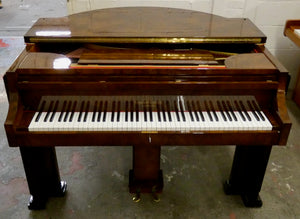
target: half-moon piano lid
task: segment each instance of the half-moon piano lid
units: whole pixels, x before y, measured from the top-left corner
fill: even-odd
[[[124,8],[117,8],[103,9],[75,14],[59,18],[42,18],[38,20],[26,34],[24,37],[26,43],[48,42],[81,43],[265,43],[266,37],[249,19],[239,18],[227,18],[197,11],[169,8],[147,7],[128,7]]]

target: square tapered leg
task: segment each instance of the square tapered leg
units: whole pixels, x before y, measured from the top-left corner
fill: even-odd
[[[26,176],[29,189],[31,196],[28,206],[28,208],[32,210],[45,208],[48,197],[64,196],[66,189],[66,182],[60,180],[60,178],[56,156],[55,147],[20,147],[21,154]]]
[[[229,195],[241,195],[245,206],[248,207],[262,207],[262,201],[259,195],[263,181],[269,158],[271,152],[272,146],[237,146],[235,152],[232,168],[229,180],[225,181],[224,187],[225,193]]]

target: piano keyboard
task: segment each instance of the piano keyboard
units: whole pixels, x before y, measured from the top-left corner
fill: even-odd
[[[28,128],[30,132],[41,131],[135,131],[148,132],[169,131],[192,132],[211,130],[272,130],[272,125],[264,114],[253,96],[165,96],[84,96],[80,97],[76,96],[44,96],[41,100],[38,109],[35,113],[31,122]]]

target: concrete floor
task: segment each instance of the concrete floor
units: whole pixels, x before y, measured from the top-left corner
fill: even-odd
[[[150,195],[142,195],[142,199],[138,204],[131,201],[132,195],[128,193],[128,171],[131,167],[131,147],[57,147],[57,153],[61,177],[68,182],[68,192],[64,198],[50,198],[46,210],[36,211],[29,211],[26,206],[29,198],[27,185],[19,151],[17,148],[9,148],[3,126],[0,126],[0,218],[143,218],[227,218],[231,219],[240,218],[300,218],[300,173],[299,169],[300,153],[300,109],[288,98],[288,108],[293,125],[287,147],[274,147],[271,156],[265,177],[261,194],[264,204],[262,208],[244,208],[240,196],[226,196],[223,191],[222,184],[229,174],[234,150],[234,146],[222,147],[218,146],[212,147],[203,146],[199,147],[162,147],[161,164],[164,175],[165,187],[159,203],[154,203]],[[20,7],[20,1],[14,0],[2,1],[3,7],[0,11],[0,71],[1,77],[24,46],[22,37],[26,30],[38,17],[61,16],[66,14],[65,0],[40,1],[36,0],[24,0],[26,5]],[[0,79],[0,124],[3,124],[8,110],[8,105],[2,79]]]

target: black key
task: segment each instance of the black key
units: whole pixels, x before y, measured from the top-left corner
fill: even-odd
[[[134,102],[132,101],[130,101],[130,121],[133,122],[134,120]]]
[[[72,101],[69,101],[68,104],[65,115],[63,121],[66,122],[67,122],[68,117],[70,113],[72,104]]]
[[[192,101],[192,109],[195,115],[195,117],[197,121],[200,121],[199,116],[198,116],[196,107],[194,101]]]
[[[86,122],[87,120],[88,112],[89,114],[90,101],[88,101],[86,106],[85,111],[84,120],[82,121]]]
[[[139,122],[139,105],[137,100],[135,105],[136,111],[136,121]]]
[[[166,101],[167,110],[167,114],[170,122],[172,121],[171,114],[171,110],[169,101]]]
[[[77,102],[76,100],[73,104],[71,115],[69,121],[70,122],[72,122],[74,115],[77,103]]]
[[[187,105],[190,117],[192,122],[194,121],[194,118],[192,113],[192,109],[189,101],[187,101]]]
[[[103,101],[100,101],[98,111],[97,122],[100,122],[101,118],[101,114],[103,110]]]
[[[105,122],[106,121],[106,117],[108,108],[108,101],[105,101],[104,104],[104,108],[103,117],[102,121]]]
[[[259,121],[260,120],[258,116],[255,111],[255,110],[249,100],[248,99],[247,103],[252,113],[257,121]]]
[[[152,109],[152,104],[150,100],[149,103],[149,110],[150,118],[150,122],[153,122],[153,118]]]
[[[115,107],[116,104],[114,100],[112,103],[112,109],[111,118],[111,122],[114,122],[115,111],[116,105]]]
[[[127,100],[125,103],[125,121],[128,122],[128,111],[129,105],[128,107],[129,104]]]
[[[226,114],[228,119],[230,120],[228,121],[232,121],[232,118],[230,114],[229,113],[229,109],[228,109],[226,104],[225,101],[222,101],[222,105],[224,110],[225,110],[225,114]]]
[[[228,107],[230,112],[231,112],[232,116],[235,121],[237,121],[237,118],[233,111],[233,109],[229,101],[226,101]]]
[[[205,107],[209,117],[210,121],[213,121],[212,115],[211,114],[210,109],[208,105],[206,99],[204,102]]]
[[[252,100],[252,104],[256,110],[256,111],[262,120],[263,121],[265,121],[265,117],[262,115],[261,110],[254,100]]]
[[[81,122],[82,115],[84,110],[85,102],[84,100],[81,104],[79,115],[78,119],[76,120],[79,122]]]
[[[176,115],[177,121],[180,121],[179,110],[177,104],[177,102],[178,101],[174,100],[174,106]]]
[[[41,116],[45,106],[46,102],[47,101],[43,101],[40,108],[39,107],[39,112],[35,120],[35,122],[38,122]]]
[[[54,106],[54,101],[52,101],[51,100],[50,105],[48,109],[47,113],[44,119],[44,122],[48,122],[47,121],[49,117],[51,112],[52,112],[53,104]]]
[[[64,101],[63,104],[62,110],[59,117],[58,122],[61,122],[63,117],[63,115],[65,111],[67,105],[67,101]]]
[[[162,111],[163,117],[163,121],[166,122],[166,118],[165,105],[163,100],[162,102]]]
[[[204,116],[202,112],[201,106],[199,101],[196,102],[197,108],[197,110],[199,113],[202,121],[204,122],[205,120]]]
[[[144,109],[144,121],[147,122],[147,103],[148,102],[144,101],[144,107],[143,105]]]
[[[222,116],[224,121],[225,121],[226,123],[227,119],[223,111],[223,109],[219,101],[217,101],[217,104]]]
[[[120,120],[120,113],[121,107],[121,103],[122,102],[118,101],[117,112],[117,122],[121,121]]]
[[[98,105],[98,101],[96,101],[94,105],[93,114],[92,118],[92,122],[95,122],[96,118],[96,114]]]
[[[160,105],[158,100],[156,106],[157,104],[157,108],[158,120],[160,123],[161,121],[161,117],[160,113],[161,109],[160,111]]]
[[[56,101],[53,111],[53,112],[50,118],[50,122],[53,122],[54,117],[56,112],[57,112],[57,108],[58,108],[59,101]]]
[[[241,107],[241,108],[245,114],[248,120],[248,121],[252,121],[252,120],[247,111],[242,101],[239,101],[239,103]]]
[[[239,105],[237,101],[235,99],[234,103],[236,107],[236,108],[238,111],[243,121],[246,121],[246,119],[242,112],[242,110]]]
[[[219,121],[219,119],[214,108],[212,101],[209,101],[212,113],[216,121]]]
[[[183,104],[181,100],[180,99],[179,104],[181,113],[183,121],[185,122],[186,120],[184,112]]]

